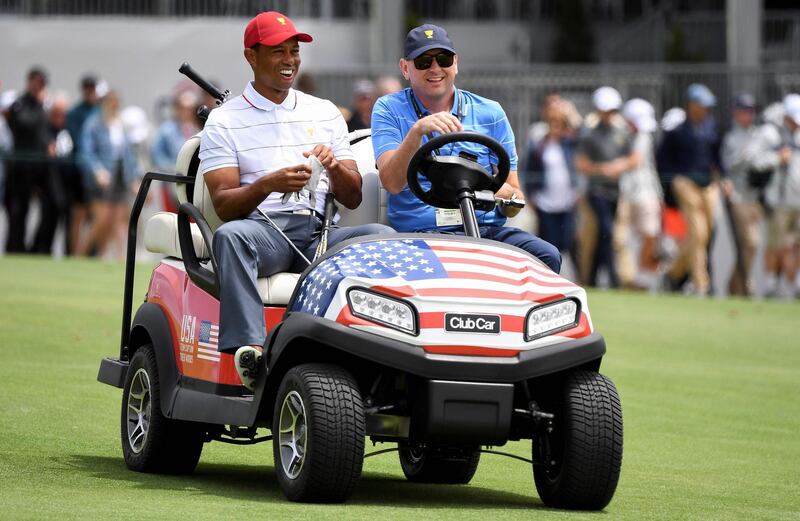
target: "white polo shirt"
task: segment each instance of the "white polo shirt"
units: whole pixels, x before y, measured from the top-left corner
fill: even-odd
[[[224,167],[239,167],[241,185],[249,185],[265,175],[285,167],[309,163],[302,153],[310,151],[318,144],[328,145],[337,160],[355,160],[347,138],[347,125],[338,108],[332,102],[291,89],[282,104],[276,104],[260,95],[249,81],[242,94],[232,99],[211,112],[201,136],[199,172],[204,173]],[[258,207],[266,212],[287,211],[309,208],[309,201],[291,197],[284,206],[281,202],[282,192],[273,192]],[[316,190],[317,198],[314,210],[324,214],[324,194],[328,191],[329,183],[328,172],[324,171]]]

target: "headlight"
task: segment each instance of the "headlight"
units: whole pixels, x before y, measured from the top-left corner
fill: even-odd
[[[416,314],[414,308],[408,303],[367,290],[352,288],[347,293],[348,304],[353,315],[374,322],[414,335],[417,335]]]
[[[528,315],[526,322],[525,340],[530,341],[552,334],[569,329],[578,325],[580,313],[580,305],[578,301],[573,299],[566,299],[532,308]]]

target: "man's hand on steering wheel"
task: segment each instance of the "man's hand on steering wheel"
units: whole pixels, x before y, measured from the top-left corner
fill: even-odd
[[[418,132],[420,136],[426,135],[435,132],[442,134],[454,132],[459,132],[463,131],[463,126],[458,118],[449,112],[444,111],[429,115],[418,120],[412,128]]]

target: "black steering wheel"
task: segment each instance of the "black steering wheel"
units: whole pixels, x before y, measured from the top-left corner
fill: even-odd
[[[450,209],[459,208],[459,203],[465,192],[472,193],[484,190],[489,190],[495,193],[503,186],[510,172],[510,162],[508,154],[499,142],[487,135],[471,132],[458,132],[440,135],[431,139],[417,150],[409,162],[407,173],[407,183],[412,192],[422,201],[431,206]],[[492,174],[477,162],[477,158],[471,154],[462,152],[457,156],[433,156],[431,153],[445,145],[457,142],[469,142],[483,145],[496,154],[499,161]],[[421,174],[431,182],[431,188],[426,191],[421,187],[418,174]]]

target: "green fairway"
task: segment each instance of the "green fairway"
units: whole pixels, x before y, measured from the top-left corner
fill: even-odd
[[[123,265],[95,261],[0,257],[0,519],[224,519],[229,520],[370,519],[518,519],[709,520],[800,519],[800,304],[703,299],[610,292],[591,292],[590,307],[595,327],[604,334],[609,349],[601,371],[613,379],[621,394],[625,426],[625,452],[621,478],[613,502],[601,513],[565,512],[544,508],[536,493],[528,464],[485,453],[473,483],[466,486],[423,486],[406,483],[394,452],[365,460],[364,474],[353,498],[345,505],[308,505],[288,503],[280,494],[273,469],[271,443],[244,448],[214,443],[206,445],[197,471],[191,476],[173,477],[132,473],[124,466],[119,441],[120,390],[96,382],[100,358],[118,353],[122,299]],[[140,266],[134,307],[142,300],[150,269]],[[499,449],[530,457],[530,443],[518,442]],[[389,447],[367,445],[367,451]]]

